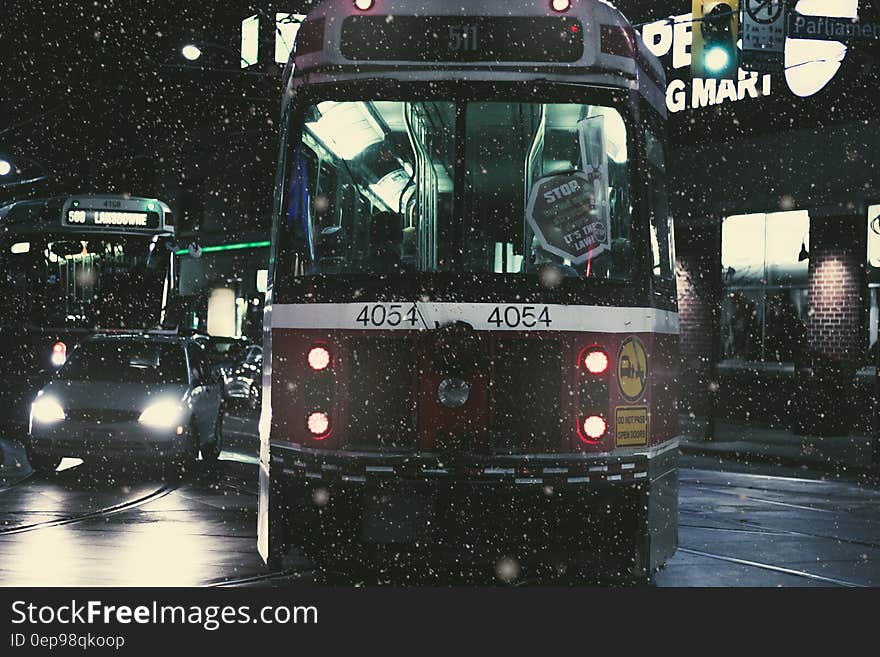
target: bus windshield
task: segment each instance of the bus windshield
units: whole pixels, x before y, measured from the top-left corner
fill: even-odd
[[[35,326],[45,328],[153,328],[159,324],[170,260],[163,238],[99,235],[49,235],[40,233],[8,236],[0,240],[0,317],[7,321],[15,321],[17,326]]]
[[[440,100],[420,102],[364,100],[317,102],[306,108],[302,136],[288,165],[286,223],[292,255],[281,262],[293,275],[404,275],[408,272],[538,275],[550,268],[560,277],[629,280],[633,269],[634,253],[629,171],[631,133],[621,110],[600,104]]]

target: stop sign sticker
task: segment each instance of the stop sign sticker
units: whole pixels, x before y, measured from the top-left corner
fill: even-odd
[[[579,171],[542,178],[533,187],[527,209],[527,220],[546,251],[569,260],[574,264],[580,264],[610,249],[609,213],[602,191],[602,176]]]

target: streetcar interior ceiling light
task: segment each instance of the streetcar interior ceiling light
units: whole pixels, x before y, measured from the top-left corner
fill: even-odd
[[[41,394],[33,403],[31,407],[32,421],[42,424],[52,424],[65,420],[65,414],[63,408],[56,398],[50,396]]]
[[[330,101],[317,105],[322,118],[315,122],[306,125],[324,145],[335,154],[346,160],[353,160],[371,146],[384,140],[385,136],[383,131],[363,102],[348,102],[338,103]]]
[[[616,109],[599,106],[591,106],[588,114],[589,118],[602,117],[603,121],[603,130],[606,154],[613,161],[617,163],[626,163],[628,159],[627,138],[627,129],[622,117]]]
[[[17,255],[30,253],[30,246],[31,246],[29,242],[19,242],[13,244],[11,248],[11,253]]]
[[[54,344],[52,349],[51,360],[53,366],[60,367],[64,365],[67,359],[67,347],[65,343],[59,341]]]
[[[596,349],[588,352],[584,358],[584,364],[587,370],[592,374],[597,375],[606,372],[609,366],[609,360],[607,355],[601,350]]]
[[[551,0],[551,7],[554,11],[559,12],[564,12],[571,8],[571,0]]]
[[[591,440],[599,440],[605,433],[607,429],[607,424],[602,416],[594,415],[585,419],[583,425],[583,430],[586,437]]]
[[[317,438],[326,437],[330,426],[329,417],[324,412],[315,412],[310,415],[308,419],[308,428],[312,435]]]
[[[329,367],[331,358],[330,353],[325,347],[317,346],[311,349],[308,355],[308,363],[311,368],[316,371],[323,371]]]
[[[4,159],[0,159],[0,176],[4,176],[9,175],[12,171],[12,167],[11,163]]]
[[[374,4],[374,0],[355,0],[354,4],[357,9],[363,11],[367,11],[372,8]]]
[[[189,61],[196,61],[201,57],[202,53],[201,49],[197,46],[193,44],[188,44],[182,48],[181,52],[185,59]]]

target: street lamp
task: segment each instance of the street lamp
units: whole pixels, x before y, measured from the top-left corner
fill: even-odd
[[[195,61],[201,57],[202,53],[201,49],[197,46],[193,44],[188,44],[183,47],[181,51],[184,58],[190,61]]]
[[[189,61],[194,62],[201,58],[204,49],[211,49],[221,51],[232,56],[243,64],[243,69],[251,65],[255,62],[250,62],[239,53],[231,48],[216,43],[200,41],[197,43],[191,43],[184,45],[181,49],[182,56]]]
[[[14,157],[0,156],[0,189],[31,184],[48,180],[50,176],[48,169],[41,163],[35,160],[18,155]],[[38,174],[28,178],[22,178],[23,172],[31,169],[38,170]],[[8,175],[12,179],[8,181],[4,180]]]

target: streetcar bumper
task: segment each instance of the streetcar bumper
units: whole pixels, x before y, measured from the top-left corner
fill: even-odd
[[[292,542],[330,551],[357,545],[368,552],[382,553],[390,550],[426,551],[458,563],[513,556],[523,562],[542,559],[552,554],[580,555],[645,574],[656,569],[673,553],[677,540],[677,450],[674,445],[663,454],[609,454],[593,457],[552,455],[537,457],[468,458],[466,462],[425,455],[359,454],[355,457],[272,445],[273,494],[284,500],[273,507],[283,516]]]

